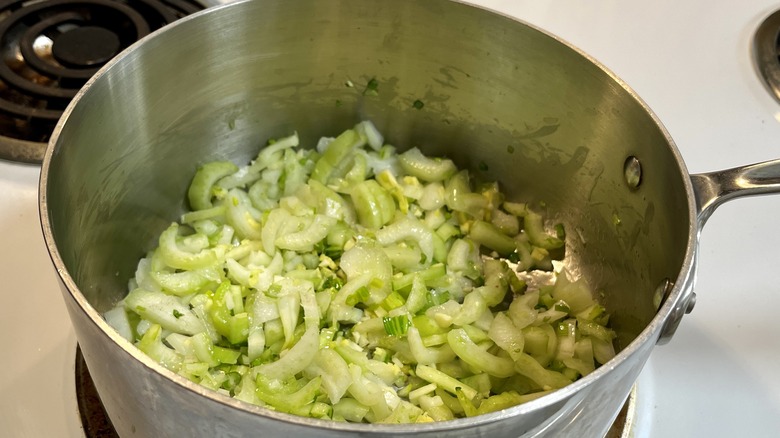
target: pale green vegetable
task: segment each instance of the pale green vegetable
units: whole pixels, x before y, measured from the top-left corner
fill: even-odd
[[[610,317],[584,280],[569,279],[565,271],[549,274],[549,283],[527,285],[520,271],[552,269],[552,259],[563,256],[565,240],[562,224],[549,234],[538,205],[505,201],[497,183],[474,184],[471,174],[446,157],[427,157],[417,148],[398,154],[371,122],[363,122],[333,139],[321,139],[315,150],[300,148],[297,134],[269,142],[251,163],[240,168],[229,162],[208,163],[197,169],[187,196],[192,210],[161,232],[157,247],[140,260],[126,298],[105,314],[106,321],[153,359],[187,379],[240,400],[290,414],[349,422],[396,423],[443,421],[497,411],[541,397],[589,373],[615,356],[615,332],[605,326]]]
[[[415,147],[399,155],[399,159],[401,166],[407,173],[424,181],[431,182],[442,181],[446,179],[457,171],[455,164],[450,159],[432,158],[423,155],[419,149]]]
[[[208,163],[201,166],[197,171],[190,186],[188,193],[189,204],[193,211],[204,210],[209,209],[212,205],[212,197],[214,196],[213,187],[218,180],[232,174],[238,171],[238,167],[233,163],[224,161],[217,161]]]

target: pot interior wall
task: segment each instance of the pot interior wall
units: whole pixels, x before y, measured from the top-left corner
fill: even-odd
[[[575,275],[584,276],[603,296],[624,345],[646,326],[656,311],[652,303],[654,288],[665,278],[676,279],[689,240],[689,221],[684,179],[688,177],[662,130],[633,95],[594,63],[555,39],[521,23],[471,7],[439,0],[415,1],[344,0],[324,2],[309,0],[246,2],[183,21],[134,48],[96,79],[71,111],[55,143],[48,176],[48,212],[59,252],[71,276],[92,306],[103,312],[122,297],[139,258],[155,245],[155,237],[185,209],[185,192],[197,164],[225,158],[240,164],[248,162],[268,139],[299,132],[305,144],[314,145],[320,135],[335,135],[361,119],[370,118],[400,150],[417,145],[430,154],[448,155],[483,179],[497,180],[512,199],[543,203],[551,223],[564,222],[567,232],[567,262]],[[629,155],[639,157],[644,171],[640,188],[631,191],[623,180],[623,163]],[[367,85],[373,78],[378,83],[374,94]]]

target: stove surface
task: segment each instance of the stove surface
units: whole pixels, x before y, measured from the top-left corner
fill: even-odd
[[[0,158],[25,162],[40,162],[55,124],[70,101],[93,74],[108,61],[130,45],[157,29],[178,19],[203,9],[203,4],[193,0],[78,0],[40,0],[33,2],[22,0],[0,2],[0,58],[5,62],[0,62]]]
[[[516,16],[569,41],[611,69],[643,98],[669,130],[692,173],[714,171],[780,157],[780,106],[763,86],[751,59],[752,38],[760,23],[780,6],[770,0],[716,1],[583,1],[483,0],[473,2]],[[696,309],[683,320],[672,342],[656,349],[637,383],[637,415],[632,433],[634,437],[696,437],[729,436],[776,437],[780,428],[780,319],[775,316],[780,305],[779,233],[775,229],[780,212],[780,196],[738,200],[721,206],[707,223],[701,235]],[[0,437],[83,437],[74,393],[75,340],[41,236],[37,211],[37,167],[0,160],[0,277],[4,286],[0,296],[0,330],[6,334],[2,352],[6,367],[0,375]]]

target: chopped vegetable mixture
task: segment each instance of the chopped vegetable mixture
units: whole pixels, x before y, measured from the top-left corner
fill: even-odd
[[[128,296],[104,316],[119,333],[165,367],[193,381],[246,402],[297,415],[351,422],[396,423],[440,421],[497,411],[543,396],[589,373],[614,356],[613,331],[606,327],[609,317],[583,280],[571,281],[565,271],[553,272],[553,259],[562,257],[565,235],[562,224],[547,229],[540,213],[526,204],[506,201],[496,183],[477,184],[449,159],[425,156],[417,147],[398,154],[370,122],[363,122],[334,138],[322,138],[315,148],[300,148],[297,134],[271,142],[245,167],[221,161],[204,164],[196,172],[187,194],[191,210],[161,233],[158,246],[139,262]],[[548,283],[527,281],[538,271],[551,271]]]

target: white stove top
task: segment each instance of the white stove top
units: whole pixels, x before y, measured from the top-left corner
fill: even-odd
[[[753,32],[767,15],[780,7],[775,0],[716,1],[694,0],[619,1],[539,0],[481,0],[475,2],[531,22],[571,42],[606,65],[633,88],[657,114],[676,141],[691,172],[712,171],[780,157],[780,105],[770,97],[756,75],[750,54]],[[780,234],[777,230],[780,202],[780,196],[740,200],[726,204],[713,215],[702,234],[696,309],[685,318],[671,343],[657,348],[639,379],[634,437],[701,437],[724,436],[774,437],[780,433],[780,323],[777,313],[780,302]],[[75,401],[74,384],[75,340],[38,225],[37,200],[38,167],[0,161],[0,333],[4,334],[0,352],[4,367],[0,375],[0,437],[83,437]]]

